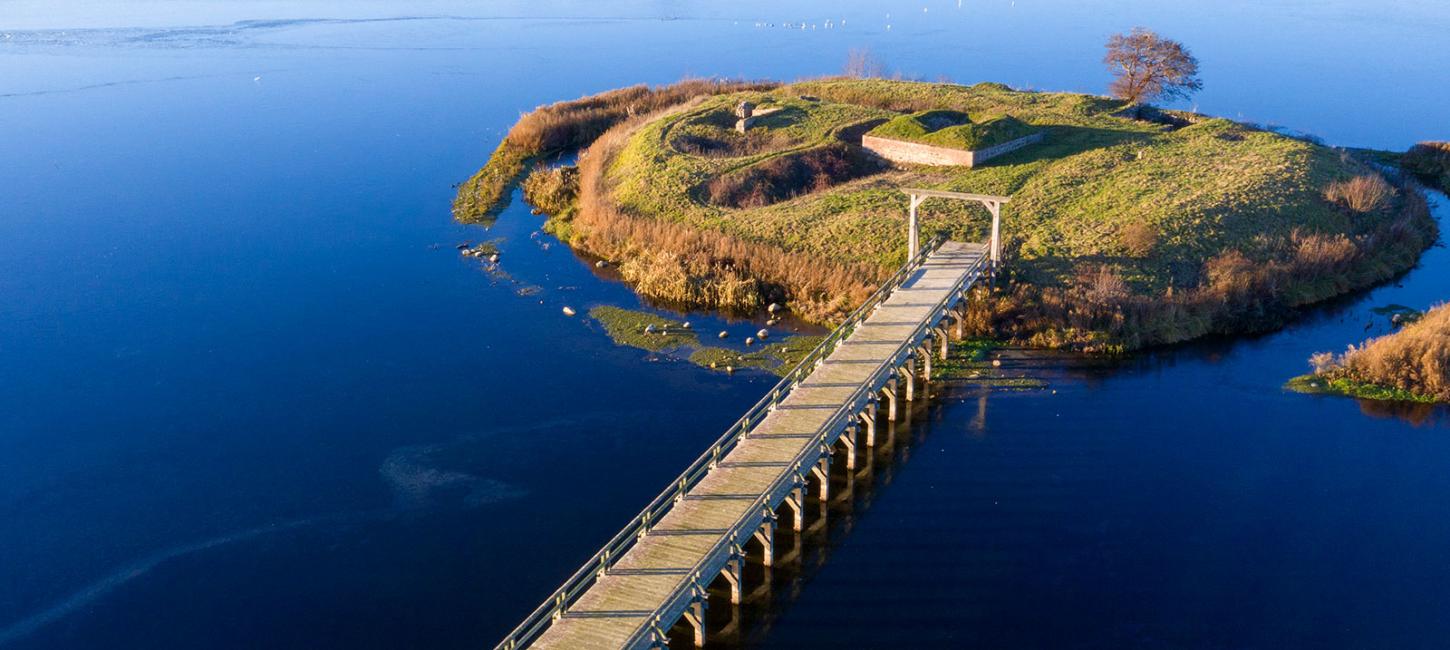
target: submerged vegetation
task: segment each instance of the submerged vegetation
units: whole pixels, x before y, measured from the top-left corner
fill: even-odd
[[[603,326],[614,343],[654,352],[674,353],[697,365],[724,372],[747,369],[756,369],[783,375],[802,360],[824,339],[820,336],[808,335],[788,335],[777,341],[761,341],[744,350],[702,344],[699,337],[688,322],[658,315],[652,312],[626,309],[606,305],[592,308],[588,314]]]
[[[598,138],[579,138],[605,122],[532,141],[585,145],[576,170],[539,169],[527,181],[528,196],[552,216],[546,227],[578,249],[607,260],[643,295],[687,305],[750,312],[770,302],[787,302],[800,318],[827,323],[850,311],[905,259],[905,185],[1012,196],[1003,216],[1006,273],[993,292],[976,292],[972,333],[1029,345],[1110,351],[1183,341],[1207,334],[1259,330],[1279,325],[1301,306],[1379,282],[1409,268],[1437,236],[1422,194],[1413,186],[1346,152],[1226,120],[1182,113],[1158,121],[1127,117],[1124,101],[1078,94],[1015,91],[999,84],[962,85],[863,79],[826,79],[737,89],[710,85],[651,102],[654,112],[616,112]],[[888,167],[865,158],[858,146],[861,134],[895,121],[943,115],[958,120],[1006,115],[1049,136],[1042,144],[1002,156],[979,168]],[[989,222],[980,206],[931,201],[923,209],[923,230],[964,240],[984,240]],[[773,109],[742,133],[735,129],[733,108],[742,101]],[[524,117],[534,132],[572,113],[547,106],[552,122]]]
[[[1395,320],[1409,323],[1397,332],[1369,340],[1340,354],[1325,352],[1314,355],[1310,361],[1315,373],[1292,380],[1289,387],[1307,392],[1330,393],[1379,400],[1450,402],[1450,306],[1440,305],[1417,317],[1400,317]]]

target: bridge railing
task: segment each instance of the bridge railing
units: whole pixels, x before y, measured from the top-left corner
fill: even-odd
[[[988,257],[978,257],[974,266],[964,274],[961,286],[956,287],[935,304],[927,317],[903,340],[882,365],[877,368],[830,417],[817,433],[816,444],[808,445],[791,461],[792,472],[783,475],[761,494],[740,519],[721,536],[730,547],[742,547],[760,526],[768,510],[778,499],[795,487],[794,478],[813,466],[872,398],[939,323],[953,303],[985,270]],[[709,553],[689,572],[690,582],[682,584],[674,593],[664,616],[659,615],[635,632],[624,647],[642,647],[652,634],[663,634],[673,618],[673,610],[683,611],[692,595],[693,586],[710,584],[719,568],[708,565],[722,563],[716,553]],[[944,240],[939,238],[924,247],[923,253],[903,268],[900,279],[895,278],[885,286],[899,287],[925,257],[936,250]],[[880,301],[874,297],[837,329],[844,340]]]
[[[532,643],[610,568],[663,517],[727,454],[802,381],[894,291],[905,283],[909,278],[944,241],[946,237],[937,237],[906,263],[794,367],[761,399],[740,418],[704,453],[689,465],[687,469],[580,568],[496,646],[498,650],[514,650]]]

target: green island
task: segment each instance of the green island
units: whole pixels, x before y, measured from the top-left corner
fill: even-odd
[[[1219,334],[1260,331],[1280,326],[1301,307],[1384,281],[1410,268],[1438,235],[1421,190],[1374,156],[1284,135],[1255,125],[1185,112],[1135,109],[1126,101],[1084,94],[1023,91],[992,83],[969,85],[833,77],[794,83],[695,81],[657,88],[636,87],[543,107],[522,117],[480,173],[461,187],[454,214],[461,220],[488,220],[506,198],[508,186],[522,176],[528,200],[550,216],[544,227],[577,250],[608,260],[640,294],[666,303],[749,314],[774,301],[786,305],[799,318],[828,325],[848,313],[905,260],[905,186],[1011,196],[1003,215],[1004,273],[993,288],[974,291],[970,334],[1019,345],[1114,353]],[[971,168],[887,163],[860,148],[866,132],[907,133],[926,122],[931,136],[952,137],[965,147],[1039,131],[1044,139]],[[923,207],[923,233],[982,242],[990,225],[984,209],[935,201]],[[527,166],[568,148],[580,150],[578,167]],[[760,113],[742,126],[740,109],[746,101]]]
[[[1383,309],[1382,313],[1392,314],[1396,322],[1404,324],[1399,330],[1348,348],[1343,354],[1320,352],[1309,359],[1315,372],[1291,379],[1285,388],[1304,393],[1339,395],[1373,400],[1450,403],[1450,306],[1440,305],[1420,315],[1398,304]]]
[[[818,345],[823,337],[811,335],[785,335],[780,339],[759,341],[745,351],[719,346],[703,345],[696,331],[687,322],[642,310],[633,310],[603,304],[589,310],[590,317],[601,324],[610,338],[617,344],[659,353],[675,353],[694,364],[722,372],[749,369],[762,370],[782,376],[796,365]]]

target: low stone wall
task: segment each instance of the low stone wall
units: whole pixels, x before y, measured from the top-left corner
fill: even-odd
[[[751,127],[761,118],[782,110],[780,106],[752,111],[751,115],[737,120],[735,128],[739,133],[744,133]]]
[[[1038,132],[1021,138],[980,150],[963,150],[892,139],[869,135],[862,136],[862,148],[894,163],[945,166],[963,166],[972,167],[981,164],[990,159],[1043,140],[1043,132]]]

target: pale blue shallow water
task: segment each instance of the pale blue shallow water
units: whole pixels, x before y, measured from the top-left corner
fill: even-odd
[[[595,325],[559,315],[563,305],[638,304],[632,294],[545,238],[530,239],[540,222],[517,202],[489,233],[450,222],[451,185],[475,170],[520,110],[633,82],[663,83],[688,75],[794,78],[838,71],[849,48],[865,46],[906,75],[1100,93],[1107,81],[1098,60],[1105,35],[1143,23],[1189,43],[1205,64],[1201,111],[1297,128],[1338,144],[1402,148],[1419,139],[1447,139],[1450,7],[1437,2],[1087,3],[1006,1],[885,3],[841,8],[833,3],[431,3],[233,2],[45,3],[26,0],[0,6],[0,371],[0,647],[477,647],[495,642],[769,386],[766,376],[725,377],[611,345]],[[778,646],[1313,647],[1443,647],[1447,641],[1450,443],[1444,411],[1369,413],[1355,402],[1285,394],[1277,387],[1313,353],[1362,339],[1371,307],[1393,302],[1422,307],[1450,297],[1444,248],[1399,282],[1318,312],[1280,334],[1155,353],[1115,370],[1052,375],[1052,392],[952,395],[937,404],[910,457],[832,539],[830,561],[801,575],[766,627],[750,626],[746,643]],[[455,243],[504,236],[504,282],[456,255]],[[754,328],[695,314],[708,327]]]

